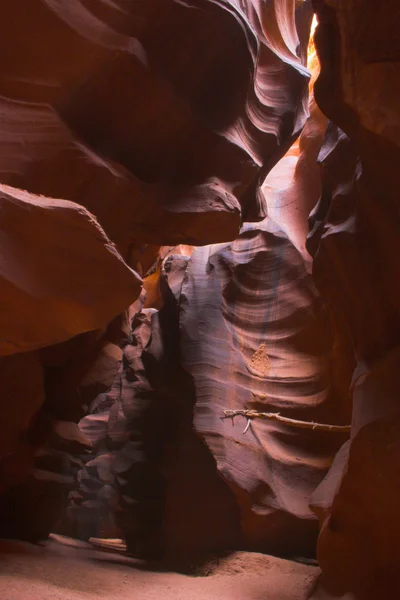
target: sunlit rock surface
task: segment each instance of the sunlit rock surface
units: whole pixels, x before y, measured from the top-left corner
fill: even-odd
[[[312,25],[312,31],[308,50],[307,65],[311,73],[311,79],[309,83],[310,100],[309,105],[310,115],[299,137],[293,144],[284,156],[269,173],[262,187],[269,218],[276,222],[292,243],[300,252],[310,270],[312,259],[305,246],[306,238],[309,232],[309,224],[308,220],[310,212],[315,206],[321,194],[321,186],[320,167],[317,161],[318,156],[324,137],[327,122],[327,118],[321,111],[315,101],[314,94],[314,85],[319,73],[319,65],[313,41],[313,33],[317,23],[314,18]]]

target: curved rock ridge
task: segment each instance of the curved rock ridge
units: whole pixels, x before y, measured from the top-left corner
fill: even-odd
[[[399,242],[392,193],[386,194],[387,182],[383,182],[378,194],[375,185],[378,171],[370,159],[374,151],[376,163],[382,161],[382,173],[387,166],[388,149],[382,139],[369,138],[375,149],[364,144],[361,148],[341,130],[330,123],[320,155],[323,171],[323,195],[311,217],[312,231],[307,245],[314,255],[313,273],[320,292],[333,309],[336,321],[346,329],[357,366],[354,372],[351,393],[353,400],[353,417],[351,440],[341,451],[325,480],[313,495],[312,505],[321,522],[321,532],[318,544],[318,554],[323,571],[322,586],[335,595],[353,592],[356,598],[371,600],[381,596],[396,597],[400,592],[397,570],[394,566],[397,554],[397,508],[399,491],[390,473],[398,467],[397,453],[388,451],[392,440],[398,436],[397,374],[395,365],[398,355],[399,320],[397,286],[393,285],[393,273],[398,271]],[[343,570],[343,562],[349,563],[350,568]],[[376,148],[382,152],[376,156]],[[390,150],[393,159],[393,145]]]
[[[267,207],[268,216],[277,223],[301,254],[304,260],[311,270],[312,258],[306,248],[306,239],[309,232],[309,214],[317,203],[321,194],[321,187],[320,166],[317,159],[323,142],[327,123],[327,119],[318,106],[314,97],[314,85],[319,73],[319,63],[316,53],[313,40],[313,34],[316,24],[315,18],[312,25],[312,33],[309,44],[307,65],[312,75],[309,85],[310,100],[309,105],[310,115],[299,137],[284,156],[269,173],[262,187]]]
[[[199,244],[213,241],[217,233],[227,240],[235,236],[240,222],[240,205],[233,195],[225,191],[224,187],[217,179],[194,186],[175,184],[167,186],[145,183],[137,178],[121,165],[101,157],[74,137],[52,108],[43,104],[24,103],[0,98],[1,127],[0,146],[0,177],[3,182],[52,198],[65,198],[83,205],[94,214],[108,235],[116,244],[125,259],[132,244],[155,243],[175,243],[183,236],[189,241]]]
[[[145,3],[97,0],[33,0],[28,7],[20,0],[0,10],[0,52],[8,57],[0,73],[1,109],[3,113],[0,170],[4,182],[33,192],[80,202],[93,212],[114,242],[167,244],[182,243],[202,244],[234,238],[242,219],[257,219],[265,214],[265,207],[257,189],[270,168],[279,160],[303,126],[308,115],[307,100],[308,71],[304,65],[311,14],[309,1],[296,8],[294,0],[280,6],[275,0],[246,9],[232,1],[189,0],[150,0]]]
[[[321,74],[314,88],[318,104],[331,121],[320,155],[322,170],[322,193],[320,201],[311,217],[312,232],[307,245],[314,257],[313,275],[320,292],[334,314],[334,321],[345,334],[356,364],[350,394],[353,401],[352,438],[339,454],[325,480],[313,495],[312,504],[321,521],[318,555],[323,571],[321,586],[314,597],[345,597],[350,594],[358,600],[373,600],[383,597],[397,598],[400,594],[399,576],[395,564],[399,561],[398,538],[398,517],[399,489],[393,473],[398,472],[399,458],[394,440],[399,438],[397,362],[400,330],[399,291],[399,218],[400,154],[399,150],[400,96],[399,80],[400,48],[398,34],[399,4],[391,0],[382,1],[378,15],[367,0],[359,0],[349,3],[342,0],[316,0],[314,4],[319,20],[315,40],[321,64]]]
[[[321,531],[318,543],[318,556],[322,571],[321,588],[333,595],[325,597],[347,598],[348,593],[358,600],[374,600],[380,597],[397,598],[400,593],[400,584],[398,574],[398,541],[400,530],[398,515],[399,487],[398,478],[393,476],[399,464],[400,458],[398,444],[400,421],[398,367],[400,352],[398,346],[370,368],[359,364],[353,378],[353,413],[351,439],[339,452],[331,469],[311,498],[311,505],[320,519]]]
[[[194,249],[183,285],[180,303],[181,363],[193,378],[196,396],[194,427],[211,451],[221,475],[234,492],[241,511],[241,524],[245,547],[271,552],[312,555],[318,528],[308,505],[310,495],[326,473],[336,452],[343,442],[343,435],[290,427],[274,421],[253,420],[244,435],[246,420],[238,416],[233,422],[222,420],[225,409],[251,409],[261,412],[276,412],[294,419],[327,423],[340,423],[341,416],[336,407],[337,398],[331,390],[330,373],[330,353],[332,349],[329,316],[322,305],[300,254],[275,224],[268,219],[259,224],[246,224],[235,242]]]
[[[187,569],[193,560],[209,552],[222,551],[229,547],[239,547],[239,515],[232,493],[219,476],[210,452],[195,434],[192,427],[194,396],[190,379],[179,365],[178,301],[183,278],[188,262],[188,248],[177,248],[163,258],[159,277],[160,309],[143,308],[132,317],[131,332],[124,345],[122,364],[110,391],[99,395],[91,404],[88,415],[80,421],[80,427],[93,444],[94,455],[79,472],[77,489],[71,496],[65,530],[85,539],[91,536],[120,535],[125,539],[129,551],[142,558],[161,557],[175,568]]]
[[[94,536],[125,537],[128,551],[142,558],[164,558],[174,567],[222,550],[245,549],[294,556],[313,556],[316,544],[323,577],[312,598],[395,599],[399,597],[399,433],[400,239],[398,235],[400,174],[399,0],[382,0],[378,7],[369,0],[180,0],[14,0],[0,5],[0,381],[2,404],[0,439],[0,535],[39,541],[55,527],[84,539]],[[313,8],[319,19],[315,40],[322,68],[312,99],[307,49]],[[293,422],[254,418],[224,419],[224,410],[278,413]],[[314,429],[314,423],[347,424],[352,410],[351,436]],[[69,501],[68,515],[56,524]]]
[[[400,45],[398,37],[398,3],[394,0],[383,0],[380,5],[381,10],[378,16],[374,11],[374,6],[367,0],[359,0],[349,3],[344,0],[314,0],[313,4],[320,24],[316,32],[316,42],[322,68],[320,77],[316,84],[315,92],[318,104],[327,117],[354,139],[361,141],[367,131],[381,138],[381,143],[392,143],[398,150],[400,143],[400,133],[398,119],[398,100],[400,93],[399,81],[400,63]]]
[[[295,138],[300,133],[308,117],[308,91],[303,84],[308,83],[309,73],[306,66],[307,60],[307,50],[312,14],[310,2],[270,0],[263,2],[256,0],[245,2],[241,0],[229,0],[229,4],[236,6],[249,22],[254,30],[258,44],[258,50],[254,80],[254,89],[249,90],[247,114],[252,125],[269,136],[274,136],[279,144],[284,148],[283,138],[291,128]],[[270,150],[265,145],[260,148],[257,138],[250,139],[250,147],[258,162],[264,164],[270,160],[266,153]],[[241,128],[236,129],[237,140],[241,138],[239,132],[248,129],[242,121]]]
[[[133,301],[140,293],[141,279],[123,260],[92,215],[82,207],[69,201],[44,198],[4,185],[0,185],[1,277],[0,322],[0,355],[7,355],[32,350],[63,341],[85,331],[93,330],[104,325]],[[108,293],[110,286],[113,291],[112,296]]]

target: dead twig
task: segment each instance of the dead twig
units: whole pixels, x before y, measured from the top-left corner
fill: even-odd
[[[250,424],[252,418],[259,418],[278,421],[290,426],[301,428],[323,431],[345,433],[351,432],[351,425],[335,425],[325,424],[307,421],[302,421],[282,416],[278,413],[271,413],[259,412],[252,410],[224,410],[225,418],[233,418],[237,416],[242,416],[248,419],[247,425],[243,433],[244,434],[248,431]]]

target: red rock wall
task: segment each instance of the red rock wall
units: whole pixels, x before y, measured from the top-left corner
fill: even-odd
[[[318,527],[308,506],[309,496],[324,476],[335,453],[346,438],[341,434],[302,429],[277,422],[254,419],[244,435],[247,419],[222,420],[225,409],[244,409],[276,413],[299,420],[341,424],[336,395],[332,391],[329,363],[332,349],[329,315],[322,305],[301,256],[284,234],[269,219],[259,224],[247,224],[233,243],[194,250],[182,290],[180,323],[182,340],[181,361],[193,378],[196,392],[194,427],[211,451],[221,475],[234,491],[239,508],[244,548],[288,555],[313,555]]]
[[[311,13],[310,4],[288,3],[282,11],[278,2],[240,6],[233,2],[201,0],[185,3],[168,0],[139,3],[92,1],[33,0],[4,3],[0,9],[0,52],[3,57],[0,74],[0,181],[4,184],[1,198],[2,254],[8,258],[2,264],[2,355],[43,349],[42,353],[16,357],[15,371],[34,368],[31,394],[21,392],[18,382],[4,382],[10,396],[27,403],[20,420],[9,411],[10,432],[0,467],[14,473],[18,484],[34,477],[32,468],[52,434],[54,423],[78,421],[101,391],[108,389],[121,361],[121,330],[103,332],[112,318],[136,301],[140,279],[128,265],[145,274],[158,250],[150,245],[182,243],[203,244],[234,239],[243,219],[260,219],[266,214],[260,187],[269,169],[278,161],[301,130],[307,117],[307,73],[304,64]],[[49,521],[30,532],[36,508],[30,521],[17,529],[16,534],[36,538],[47,534]],[[3,484],[8,491],[7,507],[19,496],[13,477],[4,475]],[[56,468],[45,471],[53,484],[57,478]]]
[[[397,572],[397,351],[400,327],[398,306],[399,72],[398,1],[384,0],[378,7],[367,0],[313,0],[319,23],[315,40],[322,68],[312,101],[308,101],[307,47],[313,3],[288,0],[151,0],[141,3],[118,0],[14,0],[0,6],[0,247],[1,251],[0,384],[3,399],[0,452],[0,534],[34,540],[45,538],[68,506],[61,528],[80,536],[121,534],[136,555],[167,557],[172,565],[208,552],[238,547],[292,555],[312,555],[319,527],[318,556],[324,573],[316,596],[354,594],[359,600],[399,596]],[[344,424],[353,418],[350,441],[337,433],[295,428],[276,422],[254,420],[244,435],[244,419],[220,420],[225,408],[267,410],[300,420]]]
[[[360,600],[400,596],[397,568],[398,558],[398,488],[397,481],[398,459],[395,441],[398,437],[397,366],[399,331],[398,273],[399,239],[398,233],[399,145],[399,71],[398,4],[390,1],[380,3],[378,14],[371,3],[360,0],[352,3],[331,0],[314,3],[320,22],[316,35],[316,43],[321,62],[321,75],[316,85],[316,98],[323,111],[336,124],[330,126],[320,155],[322,167],[322,197],[311,219],[313,229],[308,245],[314,256],[314,277],[319,289],[334,311],[337,320],[350,335],[356,363],[351,389],[353,404],[351,439],[341,451],[326,479],[313,495],[312,503],[321,523],[318,554],[323,573],[319,598],[323,588],[330,597],[344,597],[347,592]]]

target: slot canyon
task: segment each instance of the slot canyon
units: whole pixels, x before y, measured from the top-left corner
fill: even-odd
[[[1,0],[0,13],[0,599],[5,600],[367,600],[400,600],[400,4],[396,0],[111,0]]]

